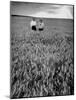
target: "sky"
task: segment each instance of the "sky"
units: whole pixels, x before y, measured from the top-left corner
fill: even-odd
[[[11,2],[11,11],[10,9],[11,15],[15,15],[30,16],[37,17],[52,18],[58,18],[69,19],[73,19],[73,6],[71,5],[62,5],[47,3],[37,3],[23,2]]]

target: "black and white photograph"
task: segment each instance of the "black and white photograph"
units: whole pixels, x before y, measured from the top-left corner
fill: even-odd
[[[31,98],[46,97],[74,95],[74,5],[68,4],[59,4],[32,2],[26,2],[10,1],[10,98],[12,99],[27,98]]]

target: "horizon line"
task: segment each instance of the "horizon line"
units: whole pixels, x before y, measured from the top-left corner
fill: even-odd
[[[38,16],[34,17],[36,16],[26,15],[18,15],[10,14],[10,16],[14,16],[21,17],[29,17],[33,18],[31,17],[36,18],[40,18],[47,19],[45,18],[50,19],[61,19],[70,20],[74,20],[74,17],[73,19],[69,18],[59,18],[47,17],[36,17]]]

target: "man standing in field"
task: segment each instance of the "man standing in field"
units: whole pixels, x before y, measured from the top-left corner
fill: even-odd
[[[43,31],[44,29],[44,24],[41,18],[38,24],[39,30],[39,31]]]
[[[33,18],[30,24],[32,30],[34,31],[38,30],[36,28],[36,22],[35,18]]]

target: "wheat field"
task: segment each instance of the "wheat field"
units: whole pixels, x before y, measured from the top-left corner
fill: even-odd
[[[54,96],[73,95],[74,93],[74,37],[73,24],[73,20],[69,19],[59,19],[43,18],[43,21],[45,25],[44,29],[42,32],[36,31],[37,32],[32,31],[30,26],[30,22],[32,19],[32,17],[25,16],[27,17],[19,16],[11,16],[11,40],[11,63],[10,74],[11,80],[10,84],[11,84],[10,90],[11,98],[37,97],[50,96]],[[39,20],[39,18],[36,18],[36,20]]]

